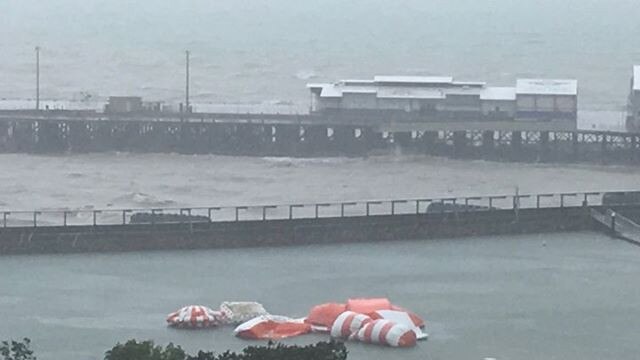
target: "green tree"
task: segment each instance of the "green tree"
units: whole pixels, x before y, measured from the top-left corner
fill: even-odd
[[[164,348],[157,346],[151,341],[138,342],[134,340],[130,340],[123,344],[118,344],[112,349],[106,352],[105,360],[346,360],[347,352],[345,344],[337,342],[320,342],[316,344],[303,346],[278,344],[270,342],[265,346],[251,346],[246,348],[240,353],[228,351],[221,354],[210,352],[199,351],[195,356],[188,355],[178,346],[170,344]]]
[[[171,343],[163,349],[161,346],[156,346],[153,341],[144,341],[139,343],[135,340],[130,340],[123,344],[119,343],[105,354],[105,360],[185,360],[186,354],[180,346],[176,346]]]
[[[2,356],[2,360],[37,360],[30,347],[31,342],[29,338],[25,338],[21,341],[3,341],[0,344],[0,356]]]

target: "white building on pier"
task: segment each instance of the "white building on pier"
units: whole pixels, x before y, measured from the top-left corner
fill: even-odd
[[[312,98],[312,111],[319,113],[353,115],[380,116],[406,115],[424,118],[475,120],[545,120],[566,119],[575,120],[577,115],[577,80],[519,79],[515,87],[494,87],[482,82],[457,81],[450,77],[394,76],[377,76],[370,80],[343,80],[336,83],[308,84]]]

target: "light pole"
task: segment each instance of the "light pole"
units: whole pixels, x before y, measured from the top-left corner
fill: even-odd
[[[186,79],[185,83],[186,87],[185,96],[185,112],[189,112],[190,110],[190,102],[189,98],[190,84],[189,85],[190,77],[190,52],[191,51],[187,50],[185,51],[186,57]]]
[[[39,110],[40,106],[40,47],[36,45],[35,49],[36,55],[36,110]]]

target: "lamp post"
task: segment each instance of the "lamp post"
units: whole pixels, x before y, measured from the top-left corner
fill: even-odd
[[[190,78],[190,52],[191,51],[187,50],[185,51],[186,57],[186,74],[185,85],[186,89],[185,94],[185,112],[189,112],[190,110],[190,102],[189,98],[190,84],[189,85]]]
[[[36,110],[40,110],[40,47],[36,45],[35,49],[36,55]]]

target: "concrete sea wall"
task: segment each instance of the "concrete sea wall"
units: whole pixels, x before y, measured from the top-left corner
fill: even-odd
[[[414,239],[452,238],[472,236],[591,230],[595,228],[588,207],[558,207],[550,208],[512,210],[501,210],[400,215],[388,215],[297,219],[187,223],[181,224],[142,224],[52,227],[17,227],[0,229],[0,255],[17,254],[103,252],[252,247],[405,240]],[[637,207],[628,207],[627,214],[640,213]]]

